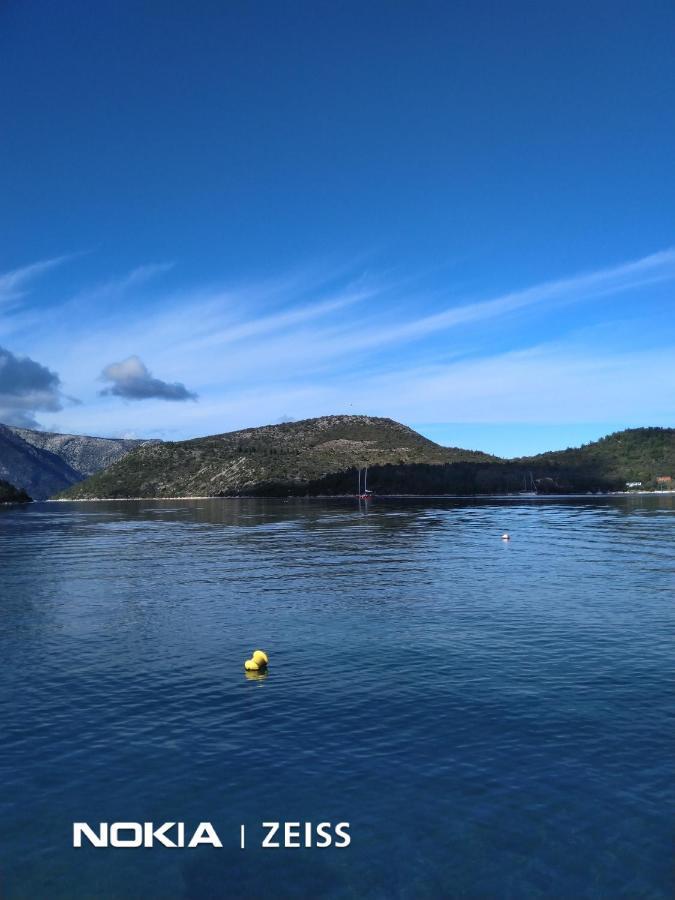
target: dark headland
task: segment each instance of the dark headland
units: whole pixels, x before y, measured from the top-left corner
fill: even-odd
[[[24,490],[18,489],[8,482],[0,479],[0,504],[13,503],[26,503],[31,502],[32,499]]]

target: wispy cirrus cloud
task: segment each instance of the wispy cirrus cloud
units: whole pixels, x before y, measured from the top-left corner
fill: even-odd
[[[288,310],[271,315],[265,315],[245,321],[231,322],[225,327],[201,336],[188,345],[189,349],[195,350],[209,346],[219,346],[236,343],[281,331],[316,320],[322,319],[334,313],[375,296],[377,292],[373,289],[369,290],[348,290],[342,295],[312,303],[294,307]]]
[[[67,255],[37,261],[28,265],[10,270],[0,274],[0,308],[4,308],[4,311],[23,296],[31,283],[50,270],[62,264],[72,257]]]
[[[368,365],[395,347],[425,346],[425,341],[470,325],[497,326],[511,315],[529,308],[553,309],[569,304],[583,304],[675,279],[675,250],[667,250],[628,263],[539,284],[479,301],[463,302],[461,297],[445,309],[431,315],[409,316],[409,309],[428,309],[429,299],[410,290],[401,298],[394,285],[373,283],[366,288],[347,287],[340,296],[285,308],[282,312],[270,316],[254,311],[232,319],[229,305],[214,308],[211,302],[193,307],[194,317],[190,324],[184,322],[182,305],[163,312],[155,321],[153,333],[175,332],[178,323],[182,339],[172,346],[172,355],[178,355],[187,367],[191,356],[198,350],[200,363],[210,374],[218,372],[225,378],[246,379],[282,370],[287,377],[302,377],[309,371],[328,372],[348,359],[351,365]],[[456,355],[457,348],[443,350],[445,358]],[[227,345],[227,355],[220,352]]]
[[[222,378],[239,382],[265,378],[281,371],[287,379],[329,375],[347,368],[386,369],[390,355],[396,353],[396,366],[401,366],[401,352],[409,365],[417,352],[427,357],[437,354],[430,343],[433,339],[473,325],[481,328],[478,340],[478,356],[486,328],[500,329],[509,316],[527,309],[551,311],[565,305],[585,304],[675,279],[675,250],[671,249],[620,265],[540,284],[476,302],[457,301],[443,310],[432,315],[410,316],[408,310],[429,308],[428,298],[407,291],[403,301],[391,284],[373,285],[366,291],[347,290],[343,302],[318,302],[308,307],[292,307],[279,316],[261,317],[251,315],[236,323],[229,322],[221,335],[209,322],[209,334],[200,331],[200,316],[173,350],[187,367],[194,349],[205,351],[200,360],[210,374],[218,372]],[[471,354],[477,339],[465,340],[466,348],[444,342],[442,356],[446,363],[458,355]],[[351,313],[345,307],[367,300]],[[228,344],[227,355],[218,349]],[[207,352],[209,344],[212,348],[213,358]]]
[[[71,307],[88,306],[124,296],[131,291],[140,289],[172,270],[174,266],[173,261],[163,263],[151,263],[138,266],[119,277],[111,278],[77,292],[66,304]]]
[[[675,279],[675,248],[635,260],[477,299],[437,284],[433,295],[414,290],[411,280],[382,279],[311,273],[230,286],[165,287],[159,278],[172,272],[170,264],[142,266],[119,278],[76,293],[77,303],[66,299],[47,329],[35,322],[27,349],[59,373],[68,389],[87,401],[84,407],[67,411],[70,429],[167,433],[166,406],[152,400],[187,400],[199,392],[200,404],[177,404],[170,419],[174,435],[185,436],[277,420],[281,415],[297,418],[337,411],[385,413],[406,421],[547,420],[575,403],[596,409],[583,398],[589,393],[618,409],[628,401],[637,409],[636,383],[643,395],[641,410],[655,417],[664,408],[667,377],[650,390],[646,382],[656,374],[650,358],[665,359],[675,340],[669,331],[660,335],[656,352],[628,352],[615,343],[606,327],[613,315],[628,316]],[[102,393],[130,400],[145,399],[142,415],[133,413],[138,404],[109,404],[96,389],[103,347],[108,359],[122,360],[105,367],[109,385]],[[598,338],[579,343],[575,323],[592,315],[601,328],[602,365],[598,365]],[[527,329],[511,328],[510,345],[499,337],[527,310]],[[169,373],[174,382],[157,379],[151,372]],[[542,342],[542,335],[556,336],[554,341]],[[130,302],[109,302],[118,296]]]
[[[670,249],[621,265],[580,274],[573,277],[539,284],[523,290],[507,293],[478,302],[460,303],[435,314],[409,319],[387,327],[369,330],[350,342],[351,349],[363,349],[401,341],[412,341],[462,325],[501,317],[515,311],[545,303],[567,303],[582,302],[660,282],[675,279],[675,249]]]

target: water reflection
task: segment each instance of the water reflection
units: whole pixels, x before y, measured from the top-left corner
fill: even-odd
[[[246,670],[244,673],[246,680],[250,681],[254,681],[261,682],[268,678],[269,673],[267,670],[255,672]]]

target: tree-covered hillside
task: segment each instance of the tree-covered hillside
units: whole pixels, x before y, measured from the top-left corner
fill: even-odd
[[[333,416],[240,431],[180,442],[141,446],[102,472],[64,492],[64,498],[266,495],[273,496],[356,493],[358,468],[369,467],[369,487],[378,494],[477,494],[512,493],[535,487],[541,494],[623,490],[627,481],[641,481],[645,488],[655,488],[657,476],[675,475],[675,429],[648,428],[623,431],[583,447],[505,461],[479,452],[442,447],[391,419],[362,416]]]
[[[580,487],[598,485],[610,490],[623,490],[628,482],[640,482],[645,489],[657,488],[656,478],[660,476],[671,476],[675,481],[675,429],[651,427],[631,429],[614,433],[581,447],[546,453],[514,462],[526,464],[540,471],[546,470],[550,476],[561,483],[571,482]]]
[[[488,461],[495,458],[480,452],[441,447],[409,428],[390,419],[365,416],[330,416],[296,422],[267,426],[179,442],[169,442],[141,447],[102,472],[65,492],[64,497],[122,497],[214,495],[240,493],[259,493],[262,486],[274,485],[274,493],[305,491],[308,485],[328,475],[358,467],[392,464],[405,465],[418,462],[440,464],[451,461]]]

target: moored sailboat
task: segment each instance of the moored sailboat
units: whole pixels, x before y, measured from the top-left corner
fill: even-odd
[[[536,483],[531,472],[529,472],[527,476],[523,478],[523,490],[519,491],[520,496],[528,497],[537,496],[538,494]]]
[[[363,491],[361,487],[361,468],[358,469],[358,483],[357,496],[361,499],[369,499],[372,495],[372,490],[368,489],[367,485],[367,481],[368,467],[366,466],[364,470]]]

